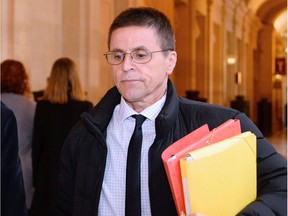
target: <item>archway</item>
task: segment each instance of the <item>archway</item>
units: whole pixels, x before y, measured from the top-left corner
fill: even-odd
[[[267,1],[258,8],[257,15],[261,20],[263,27],[259,33],[258,38],[258,45],[254,56],[255,66],[254,71],[255,75],[254,84],[254,101],[258,103],[258,107],[255,106],[254,112],[256,113],[258,126],[268,135],[273,132],[281,130],[285,125],[285,103],[287,103],[287,98],[286,93],[287,89],[285,79],[286,81],[286,69],[279,77],[277,69],[276,62],[279,59],[286,61],[286,55],[285,51],[286,44],[286,36],[280,36],[274,25],[277,19],[283,11],[287,11],[286,0],[279,1]],[[284,44],[281,51],[275,49],[279,49],[279,44]],[[262,109],[259,113],[259,106],[260,108],[267,105],[267,109]],[[269,113],[269,104],[271,108]],[[262,122],[264,118],[266,121]],[[263,113],[263,111],[268,113]]]

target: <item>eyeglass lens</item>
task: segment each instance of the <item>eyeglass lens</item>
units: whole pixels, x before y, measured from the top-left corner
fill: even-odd
[[[123,62],[125,58],[126,54],[130,54],[131,59],[136,63],[142,64],[146,63],[150,61],[152,56],[151,52],[143,49],[138,49],[134,50],[130,53],[126,53],[119,51],[115,51],[106,53],[106,58],[109,64],[119,64]]]

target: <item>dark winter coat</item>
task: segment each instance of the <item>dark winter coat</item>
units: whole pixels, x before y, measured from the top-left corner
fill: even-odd
[[[210,129],[215,128],[229,119],[239,119],[241,123],[241,127],[242,131],[252,131],[257,137],[257,185],[258,191],[257,200],[246,207],[241,213],[241,215],[259,215],[263,216],[274,215],[286,215],[286,203],[287,173],[286,160],[280,155],[275,150],[264,137],[251,120],[244,114],[233,109],[221,107],[205,103],[193,101],[183,98],[177,96],[176,91],[171,81],[169,79],[167,91],[167,98],[163,108],[156,119],[156,137],[152,145],[149,150],[149,186],[151,206],[151,211],[154,216],[176,216],[177,214],[161,158],[162,152],[170,145],[177,140],[203,125],[208,124]],[[99,200],[105,168],[107,154],[106,137],[107,127],[112,116],[115,106],[120,103],[120,95],[115,86],[110,90],[107,93],[98,104],[88,113],[82,114],[82,119],[69,135],[63,148],[61,162],[61,169],[59,179],[59,190],[58,205],[59,209],[63,215],[86,216],[94,216],[98,215]]]

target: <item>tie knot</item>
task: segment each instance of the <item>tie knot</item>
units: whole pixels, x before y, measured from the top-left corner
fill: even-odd
[[[139,114],[135,115],[137,114],[131,116],[136,119],[136,127],[141,127],[146,118],[145,116]]]

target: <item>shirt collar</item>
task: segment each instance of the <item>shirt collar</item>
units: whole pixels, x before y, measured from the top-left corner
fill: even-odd
[[[148,107],[140,113],[138,113],[129,106],[126,102],[122,96],[121,97],[119,114],[119,118],[120,122],[123,122],[124,120],[132,115],[136,114],[140,114],[144,116],[152,121],[155,121],[156,118],[160,112],[164,105],[166,98],[166,93],[165,93],[160,100]]]

